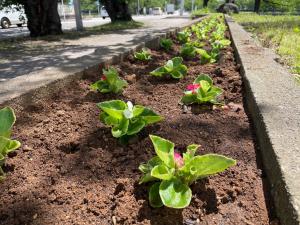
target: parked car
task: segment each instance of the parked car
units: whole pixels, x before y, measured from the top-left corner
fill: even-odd
[[[173,4],[167,4],[166,9],[167,14],[174,14],[175,10],[175,5]]]
[[[105,7],[103,5],[100,10],[100,15],[104,20],[106,17],[110,17],[109,16],[107,12]]]
[[[17,6],[11,6],[9,7],[3,8],[0,12],[0,24],[3,29],[7,29],[8,28],[12,25],[17,25],[19,28],[27,22],[27,18],[25,14],[24,9]]]
[[[161,8],[159,7],[154,7],[152,10],[152,14],[155,15],[162,15],[163,13]]]

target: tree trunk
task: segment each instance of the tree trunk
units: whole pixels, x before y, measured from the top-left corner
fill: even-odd
[[[60,18],[57,9],[57,0],[26,0],[24,6],[26,15],[28,19],[28,28],[30,32],[30,36],[33,37],[41,36],[46,35],[55,35],[62,34],[62,31]]]
[[[254,11],[254,12],[258,13],[260,8],[261,0],[255,0]]]
[[[209,0],[203,0],[203,8],[209,7],[208,6],[208,4]]]
[[[131,15],[129,11],[128,3],[124,0],[101,0],[102,4],[104,4],[112,22],[121,21],[131,21],[132,19]]]

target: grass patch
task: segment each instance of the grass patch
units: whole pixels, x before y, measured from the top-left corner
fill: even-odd
[[[265,47],[270,47],[275,49],[278,54],[282,57],[282,61],[291,68],[291,72],[300,75],[300,17],[298,16],[284,15],[280,16],[264,15],[260,15],[253,13],[240,13],[242,14],[233,15],[234,20],[244,26],[246,30],[247,30],[255,34]]]

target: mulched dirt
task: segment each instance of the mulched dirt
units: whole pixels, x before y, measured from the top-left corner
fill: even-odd
[[[206,225],[254,225],[279,224],[272,216],[272,208],[264,175],[261,169],[248,119],[243,107],[243,88],[239,70],[234,58],[233,50],[230,46],[224,50],[219,63],[208,65],[200,65],[197,59],[185,61],[189,69],[187,77],[179,81],[148,76],[150,71],[164,64],[166,60],[178,54],[179,46],[175,45],[174,50],[168,53],[161,50],[152,50],[153,60],[148,63],[136,62],[131,56],[124,62],[116,66],[120,72],[120,75],[128,80],[129,85],[122,95],[109,94],[105,95],[90,91],[89,85],[100,77],[100,73],[78,81],[54,94],[48,99],[41,99],[25,107],[15,106],[17,121],[14,131],[15,138],[22,142],[22,147],[8,158],[6,168],[7,178],[0,186],[0,225],[21,225],[30,224],[39,225],[104,224],[191,225],[195,224]],[[190,206],[182,210],[171,209],[164,207],[157,209],[151,208],[148,203],[148,185],[137,185],[141,174],[137,169],[140,163],[145,162],[155,154],[148,135],[155,134],[175,142],[180,150],[192,143],[202,144],[198,154],[213,153],[223,154],[237,160],[237,165],[222,173],[197,182],[192,186],[193,198]],[[112,137],[110,129],[98,120],[99,111],[95,103],[111,99],[120,99],[127,100],[150,107],[165,118],[163,122],[146,128],[139,137],[138,141],[127,146],[121,146],[116,139]],[[218,109],[195,115],[190,112],[184,113],[182,107],[178,103],[185,88],[201,73],[206,73],[212,76],[215,84],[225,89],[222,99],[230,106],[228,110]]]

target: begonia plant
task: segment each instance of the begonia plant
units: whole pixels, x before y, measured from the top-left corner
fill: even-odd
[[[174,150],[175,145],[170,141],[162,138],[158,136],[150,135],[150,138],[153,144],[157,156],[155,156],[146,163],[140,165],[139,170],[144,174],[140,180],[140,184],[148,182],[152,182],[149,192],[149,202],[151,206],[156,208],[164,206],[172,208],[184,208],[190,205],[192,197],[192,192],[189,186],[198,180],[221,172],[236,164],[236,161],[225,156],[216,154],[196,155],[195,154],[200,145],[194,144],[187,146],[187,150],[182,154]]]
[[[4,179],[5,177],[4,171],[2,169],[5,163],[6,156],[11,152],[15,151],[17,149],[22,145],[19,141],[11,139],[12,128],[16,120],[16,118],[13,109],[9,107],[6,107],[0,110],[0,181]]]
[[[198,104],[205,104],[209,103],[214,104],[223,104],[218,101],[218,96],[222,94],[223,90],[220,88],[213,85],[213,81],[209,76],[205,74],[202,74],[197,77],[193,83],[187,86],[187,90],[184,92],[184,96],[182,97],[181,102],[187,105],[195,103]]]

